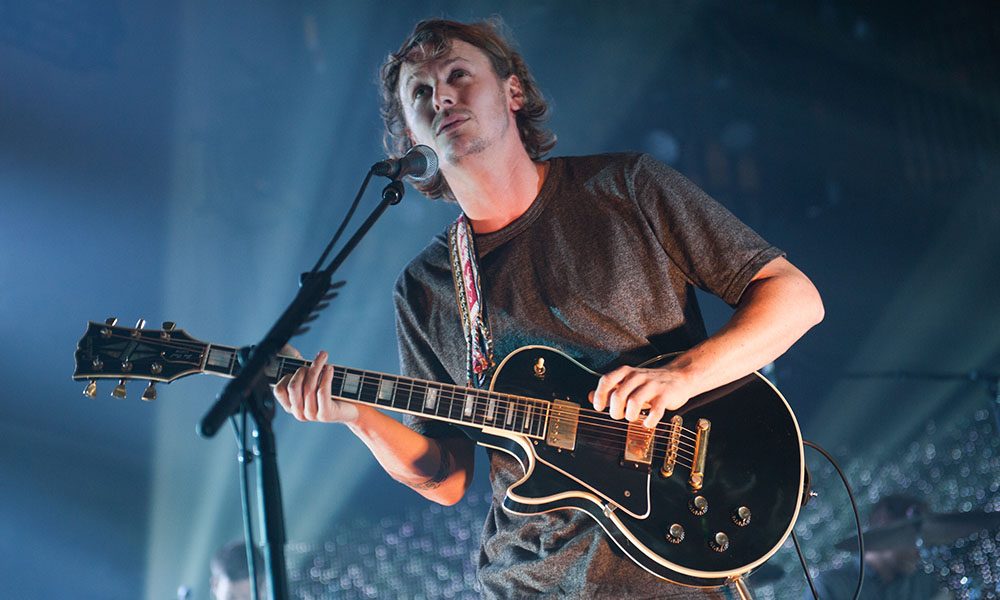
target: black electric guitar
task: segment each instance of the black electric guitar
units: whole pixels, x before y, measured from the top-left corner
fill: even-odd
[[[805,470],[802,442],[796,419],[780,393],[757,372],[694,398],[652,430],[594,411],[587,398],[600,376],[552,347],[526,346],[504,358],[487,391],[349,368],[334,366],[333,397],[453,423],[464,428],[479,444],[513,454],[524,468],[525,476],[507,490],[503,508],[515,514],[530,514],[562,509],[579,509],[591,515],[630,559],[656,576],[684,585],[703,587],[720,586],[752,571],[776,552],[791,531],[804,497]],[[75,379],[90,379],[84,394],[96,395],[96,378],[120,379],[112,394],[124,398],[126,379],[150,380],[142,399],[155,399],[155,384],[202,372],[231,378],[238,373],[237,348],[201,342],[167,323],[162,330],[118,327],[112,322],[90,324],[77,349]],[[291,357],[278,357],[267,372],[271,384],[309,362]],[[662,364],[669,356],[644,365]]]

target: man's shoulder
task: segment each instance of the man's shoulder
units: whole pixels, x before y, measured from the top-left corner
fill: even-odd
[[[585,155],[559,156],[552,159],[565,168],[580,172],[592,172],[596,173],[608,169],[621,169],[628,170],[633,169],[644,160],[651,158],[647,154],[636,152],[611,152]]]
[[[630,188],[651,181],[671,181],[678,177],[677,172],[648,153],[638,152],[616,152],[577,156],[565,156],[552,158],[555,170],[564,180],[601,190],[605,184]]]
[[[396,296],[406,296],[408,292],[420,287],[424,287],[446,275],[450,277],[450,263],[447,236],[448,229],[446,228],[431,239],[429,243],[405,266],[396,279],[395,292]]]

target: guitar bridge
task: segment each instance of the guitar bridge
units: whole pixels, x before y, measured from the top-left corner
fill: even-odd
[[[678,452],[683,419],[680,415],[675,415],[670,419],[669,426],[669,431],[667,445],[667,450],[663,465],[661,466],[660,473],[663,477],[668,478],[672,476],[675,468]]]
[[[689,481],[690,486],[695,491],[700,490],[704,482],[704,476],[709,436],[711,425],[710,421],[706,419],[699,419],[697,423],[693,464]]]
[[[555,400],[552,404],[549,423],[546,433],[546,443],[550,446],[564,450],[573,451],[575,447],[579,418],[580,405],[570,401],[562,400]]]

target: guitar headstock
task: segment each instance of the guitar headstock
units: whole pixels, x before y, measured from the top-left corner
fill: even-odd
[[[76,349],[74,379],[79,380],[90,379],[84,394],[90,397],[96,396],[96,379],[118,379],[119,383],[112,392],[114,397],[125,398],[125,381],[136,379],[148,380],[149,384],[141,398],[145,400],[153,400],[156,396],[154,382],[170,382],[185,376],[201,372],[208,344],[195,339],[169,322],[164,323],[162,329],[145,329],[145,320],[140,320],[134,328],[118,326],[116,318],[109,318],[104,323],[90,322]]]

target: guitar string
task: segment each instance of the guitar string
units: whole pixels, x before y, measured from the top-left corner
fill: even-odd
[[[515,420],[519,411],[525,416],[534,408],[543,414],[547,407],[550,414],[555,413],[569,414],[583,412],[588,412],[602,416],[600,420],[586,417],[580,421],[590,424],[594,428],[610,429],[619,435],[609,436],[596,433],[591,433],[586,429],[578,430],[578,436],[603,442],[627,439],[627,423],[621,422],[606,424],[603,412],[582,408],[578,411],[574,409],[562,409],[551,403],[544,405],[537,399],[510,394],[465,388],[429,382],[423,386],[429,390],[435,385],[453,403],[462,396],[473,396],[473,418],[476,409],[482,408],[481,395],[495,396],[499,399],[508,398],[508,404],[514,404]],[[390,375],[377,375],[358,370],[354,370],[359,376],[359,386],[364,384],[385,381],[385,377],[392,378],[395,390],[408,388],[411,396],[407,404],[412,400],[412,392],[421,386],[416,382],[410,382],[401,377]],[[296,370],[301,366],[309,366],[312,362],[292,357],[279,356],[280,360],[276,380]],[[203,349],[208,351],[209,345],[181,340],[167,340],[159,337],[156,342],[159,346],[198,351]],[[678,442],[676,463],[689,468],[692,466],[680,458],[694,456],[684,449],[685,443]],[[228,359],[228,368],[231,373],[235,365],[236,351],[228,347],[217,346],[217,349],[230,355]],[[335,372],[335,378],[345,379],[351,368],[333,366],[343,372],[339,375]],[[662,452],[656,450],[654,442],[654,449],[650,455],[655,458],[666,457],[670,451]],[[111,336],[126,340],[137,339],[130,335],[116,335]],[[535,406],[519,407],[518,398]],[[668,437],[673,426],[668,422],[666,426]],[[681,432],[691,432],[685,428],[681,428]],[[454,407],[449,407],[449,416]],[[660,426],[655,429],[660,432]],[[612,447],[616,452],[618,447]]]
[[[532,407],[519,408],[516,401],[520,399],[529,403],[534,402],[537,409],[544,412],[547,408],[550,413],[569,414],[576,410],[562,409],[553,403],[540,404],[538,399],[522,396],[459,387],[448,384],[436,384],[429,382],[424,386],[430,389],[432,385],[439,385],[439,391],[450,395],[451,402],[462,396],[474,396],[473,413],[474,418],[476,409],[481,407],[478,402],[484,393],[487,397],[487,411],[489,402],[489,394],[514,401],[515,418],[520,411],[525,417]],[[395,380],[394,386],[398,388],[409,386],[410,394],[421,385],[414,382],[405,381],[404,378],[392,375],[374,375],[358,370],[354,370],[360,377],[359,385],[384,381],[386,376]],[[605,412],[581,407],[578,412],[589,413],[579,420],[592,424],[596,427],[602,427],[617,431],[623,425],[605,423]],[[186,340],[156,338],[155,343],[161,346],[191,350],[209,349],[212,345]],[[310,366],[312,361],[279,355],[278,379],[302,366]],[[236,350],[226,346],[216,346],[216,349],[231,355],[228,360],[230,373],[234,369],[236,357]],[[681,426],[681,438],[691,442],[696,441],[697,432]],[[131,335],[112,334],[112,337],[130,340],[137,339]],[[666,425],[668,436],[673,426],[668,422],[661,423],[656,428],[657,433],[661,431],[660,425]],[[344,378],[351,369],[334,365],[334,368],[343,371]],[[597,419],[588,415],[596,415]]]
[[[550,413],[570,414],[577,411],[564,410],[550,403],[543,405],[537,399],[468,388],[461,388],[456,386],[451,389],[432,387],[439,390],[438,407],[442,398],[452,402],[447,415],[450,419],[457,400],[463,409],[463,415],[474,419],[479,416],[480,409],[484,413],[489,410],[490,395],[514,400],[513,409],[516,415],[525,415],[532,410],[543,412],[547,409]],[[602,428],[627,435],[627,422],[619,421],[608,423],[606,414],[592,409],[582,409],[578,412],[591,412],[593,416],[584,416],[577,421],[589,424],[596,428]],[[357,371],[359,390],[361,385],[381,382],[385,378]],[[394,376],[388,376],[398,380],[394,384],[397,390],[411,392],[420,388],[419,384],[399,380]],[[464,412],[466,397],[472,395],[473,401],[470,407],[472,414],[468,415]],[[521,407],[515,400],[522,399],[536,404],[534,407]],[[695,439],[690,436],[685,436],[682,432],[696,433],[682,428],[681,440],[692,443]],[[664,425],[668,436],[672,425],[667,421]],[[335,374],[334,379],[344,379],[346,375]],[[657,431],[663,433],[662,428],[658,427]],[[435,416],[443,416],[435,411]],[[436,386],[449,384],[432,384]],[[486,402],[482,402],[484,395]]]
[[[446,384],[437,384],[439,393],[443,393],[443,399],[449,400],[452,405],[449,410],[449,419],[455,401],[461,396],[472,395],[474,399],[471,417],[475,418],[478,409],[482,408],[481,400],[483,395],[487,395],[487,406],[485,410],[488,411],[489,395],[495,395],[501,400],[506,399],[509,407],[513,404],[514,419],[521,417],[523,421],[527,420],[529,412],[535,409],[543,413],[547,409],[552,414],[569,414],[568,410],[561,409],[553,403],[540,404],[538,399],[494,392],[453,387]],[[582,408],[579,412],[585,413],[582,418],[578,417],[578,421],[590,424],[594,427],[603,427],[621,435],[620,429],[627,426],[625,422],[606,424],[605,413],[590,409]],[[301,366],[308,366],[312,362],[292,357],[279,356],[280,359],[277,380]],[[154,341],[161,346],[192,350],[207,350],[209,346],[196,342],[159,338]],[[395,376],[387,375],[394,380],[396,388],[405,390],[408,386],[411,397],[406,403],[412,402],[412,392],[422,386],[414,382],[409,382]],[[368,374],[363,371],[355,370],[359,377],[359,386],[364,384],[385,381],[385,376]],[[235,367],[236,351],[228,347],[217,346],[217,349],[228,354],[228,369],[231,373]],[[346,377],[352,369],[334,366],[343,373],[339,375],[341,379]],[[689,430],[682,428],[681,438],[690,440]],[[130,335],[113,335],[121,339],[131,340],[137,339]],[[525,422],[520,429],[531,429],[531,425]],[[432,382],[423,386],[434,390]],[[535,406],[520,406],[534,402]],[[587,412],[598,417],[596,418],[587,416]],[[672,424],[666,423],[667,429],[672,428]],[[519,404],[518,399],[524,401]]]

